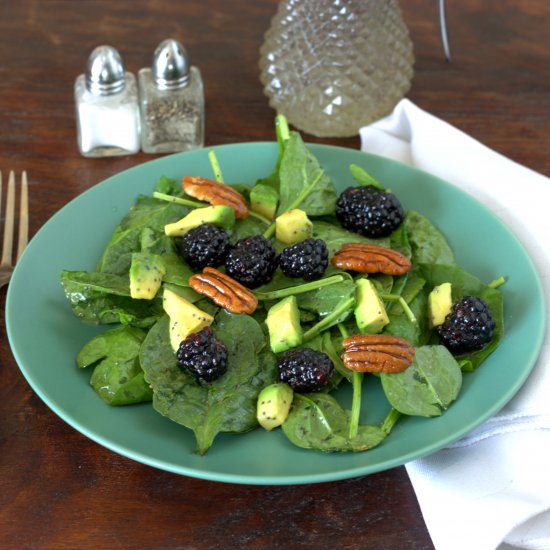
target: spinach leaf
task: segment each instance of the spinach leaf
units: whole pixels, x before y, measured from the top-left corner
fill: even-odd
[[[165,282],[181,286],[189,286],[189,279],[194,273],[194,272],[178,253],[172,253],[161,256],[164,265],[166,269],[166,272],[163,278]]]
[[[362,278],[366,278],[370,279],[379,295],[382,294],[388,294],[392,293],[397,294],[399,293],[393,291],[394,285],[394,277],[390,275],[386,274],[363,274],[355,277],[355,281],[356,281]],[[386,306],[387,311],[391,303]]]
[[[144,227],[140,232],[140,244],[141,252],[146,252],[159,255],[166,255],[174,252],[176,248],[175,243],[175,239],[166,235],[164,232],[160,233],[149,227]]]
[[[83,321],[98,324],[120,323],[140,327],[148,327],[154,324],[163,313],[161,300],[135,300],[130,297],[129,282],[128,276],[114,275],[106,273],[65,271],[61,273],[60,279],[65,295],[71,306],[74,314]]]
[[[349,167],[352,176],[360,186],[373,186],[380,190],[385,188],[372,176],[363,168],[355,164],[351,164]]]
[[[71,304],[77,302],[86,300],[88,296],[92,296],[96,293],[110,294],[129,297],[130,293],[129,280],[128,276],[124,276],[105,273],[63,270],[61,273],[61,283]]]
[[[432,263],[454,265],[455,263],[454,255],[446,239],[440,231],[424,216],[414,211],[407,211],[404,221],[404,224],[412,251],[412,259],[413,263]]]
[[[178,252],[176,246],[176,239],[167,236],[163,233],[158,233],[149,227],[145,227],[141,231],[140,235],[141,251],[155,254],[161,256],[166,271],[162,281],[181,286],[189,286],[188,280],[194,273]]]
[[[261,235],[266,229],[266,224],[260,220],[252,216],[247,216],[246,218],[236,221],[235,225],[231,229],[231,241],[233,244],[245,237],[253,235]]]
[[[412,256],[412,251],[411,246],[405,224],[402,223],[399,227],[392,232],[390,236],[390,245],[392,249],[396,250],[402,254],[410,260]]]
[[[164,289],[168,289],[174,292],[182,297],[189,302],[194,303],[204,298],[204,296],[198,293],[190,287],[186,285],[182,286],[164,281],[163,286]]]
[[[298,306],[302,309],[314,312],[322,318],[330,314],[343,302],[354,296],[355,292],[355,286],[352,280],[344,280],[342,282],[319,288],[296,296]]]
[[[336,374],[338,374],[340,378],[344,378],[351,382],[354,374],[346,367],[337,350],[342,350],[342,336],[339,334],[336,338],[338,342],[337,348],[335,344],[335,338],[331,335],[331,331],[325,331],[321,337],[321,346],[320,350],[327,354],[333,362],[335,369],[335,373],[332,378],[336,378]]]
[[[96,271],[120,275],[129,271],[132,253],[140,251],[141,247],[140,239],[141,231],[139,227],[125,230],[118,226],[115,230],[102,255],[96,268]]]
[[[457,397],[462,384],[462,373],[460,367],[455,359],[445,347],[437,345],[435,346],[423,346],[416,349],[413,361],[407,369],[399,373],[389,374],[380,374],[383,390],[391,405],[398,411],[406,415],[423,416],[429,417],[441,415]]]
[[[351,280],[351,275],[341,271],[329,265],[322,278],[311,281],[306,281],[301,278],[290,278],[285,276],[280,270],[276,270],[272,280],[268,283],[259,287],[254,291],[260,300],[266,300],[279,299],[292,293],[297,295],[308,292],[314,288],[326,287],[346,279]],[[285,296],[280,295],[281,293]],[[269,295],[276,294],[273,296]]]
[[[363,425],[359,426],[357,435],[353,438],[349,438],[348,432],[350,416],[350,412],[343,409],[331,395],[320,393],[318,394],[310,394],[306,397],[296,395],[289,415],[282,426],[282,431],[291,442],[299,447],[329,452],[342,451],[366,451],[378,445],[384,439],[386,434],[379,426],[371,425]]]
[[[169,178],[165,176],[161,176],[157,182],[155,186],[154,191],[169,195],[178,196],[182,196],[182,189],[181,182],[173,178]]]
[[[178,203],[160,200],[149,196],[139,196],[136,201],[136,204],[132,206],[127,214],[121,221],[120,225],[123,230],[148,227],[159,233],[163,233],[165,225],[176,221],[182,218],[190,211],[189,207]]]
[[[297,132],[290,132],[290,138],[286,141],[279,169],[279,193],[280,199],[277,214],[279,215],[294,207],[299,208],[311,216],[320,216],[334,214],[337,195],[331,180],[319,163],[315,156],[311,153]],[[301,194],[305,196],[298,204],[294,203]]]
[[[390,323],[384,328],[383,333],[400,337],[405,339],[415,346],[419,346],[427,344],[431,340],[432,332],[428,329],[427,308],[427,293],[421,290],[412,301],[408,302],[409,307],[416,318],[416,323],[411,322],[405,314],[403,314],[401,306],[396,303],[392,304],[391,311],[388,312]]]
[[[266,347],[266,342],[260,325],[250,316],[229,314],[222,309],[216,317],[213,328],[218,338],[225,342],[228,352],[228,370],[224,375],[210,384],[201,384],[188,373],[181,370],[169,343],[168,316],[163,317],[149,332],[141,348],[140,357],[146,379],[153,388],[153,406],[160,413],[194,432],[197,444],[196,451],[200,454],[206,453],[219,432],[247,432],[257,425],[256,414],[257,397],[262,388],[275,381],[276,369],[275,357]]]
[[[348,231],[339,226],[323,221],[314,221],[312,238],[324,240],[331,256],[344,244],[349,243],[366,243],[377,244],[381,246],[390,247],[390,238],[371,239]]]
[[[148,228],[159,234],[164,234],[164,225],[179,220],[189,211],[188,207],[173,203],[155,199],[150,197],[139,197],[136,203],[116,228],[101,257],[97,267],[97,271],[119,274],[128,271],[131,261],[131,254],[141,250],[143,236],[142,231]]]
[[[415,266],[411,271],[401,276],[395,278],[391,293],[394,295],[400,295],[404,300],[409,305],[424,287],[426,283],[425,279],[421,275],[420,270]],[[386,308],[387,312],[392,311],[398,314],[403,312],[403,310],[396,301],[387,305]]]
[[[290,137],[290,132],[286,118],[284,115],[277,115],[275,119],[275,126],[278,149],[277,160],[272,172],[267,176],[257,180],[256,184],[264,184],[272,187],[278,191],[280,183],[279,178],[279,171],[286,143]]]
[[[152,392],[148,385],[145,381],[138,357],[141,344],[146,334],[143,330],[125,326],[121,326],[108,330],[95,337],[82,348],[77,357],[77,364],[80,369],[95,365],[90,382],[97,394],[107,403],[111,405],[126,405],[148,401],[152,400]]]

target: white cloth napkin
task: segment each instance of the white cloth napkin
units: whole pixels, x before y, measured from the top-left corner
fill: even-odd
[[[428,529],[437,550],[508,550],[512,548],[550,550],[550,347],[547,340],[534,370],[518,394],[496,416],[450,447],[406,465]],[[405,98],[397,105],[392,114],[360,130],[362,150],[395,159],[424,170],[462,188],[494,211],[515,233],[528,251],[542,277],[547,303],[550,297],[550,179],[520,165],[493,151],[447,123],[424,111]]]

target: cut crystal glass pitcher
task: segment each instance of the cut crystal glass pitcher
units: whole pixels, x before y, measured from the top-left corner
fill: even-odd
[[[414,63],[413,46],[397,0],[282,0],[267,32],[260,53],[261,81],[270,104],[277,112],[285,115],[290,123],[300,130],[319,137],[344,137],[357,135],[359,128],[390,113],[394,106],[410,89]]]

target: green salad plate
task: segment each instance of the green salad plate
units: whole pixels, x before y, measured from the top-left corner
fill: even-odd
[[[425,215],[444,233],[455,253],[457,264],[487,283],[503,275],[508,281],[501,288],[505,306],[505,335],[499,347],[474,373],[465,373],[462,390],[457,400],[442,416],[434,418],[403,417],[380,446],[362,453],[324,453],[294,447],[279,430],[268,432],[260,428],[241,435],[220,434],[206,456],[194,454],[194,433],[155,412],[150,403],[123,407],[108,407],[89,386],[90,372],[76,367],[75,358],[83,345],[106,328],[84,324],[74,316],[58,279],[62,270],[93,270],[114,229],[140,193],[150,195],[160,176],[180,179],[185,175],[213,176],[207,149],[162,157],[119,173],[87,190],[55,214],[34,236],[17,266],[9,286],[6,308],[7,331],[15,359],[31,387],[58,416],[90,439],[126,457],[163,470],[203,479],[246,484],[294,484],[324,482],[360,476],[399,466],[449,445],[498,412],[521,387],[537,360],[545,330],[546,312],[541,282],[531,260],[513,233],[490,211],[463,191],[433,176],[393,161],[350,149],[321,145],[308,145],[340,191],[355,183],[349,171],[350,163],[361,166],[398,196],[405,209],[413,209]],[[277,158],[277,143],[260,142],[213,147],[227,183],[251,183],[271,173]],[[375,377],[365,377],[361,422],[380,423],[390,408]],[[350,393],[343,389],[342,400],[350,399]]]

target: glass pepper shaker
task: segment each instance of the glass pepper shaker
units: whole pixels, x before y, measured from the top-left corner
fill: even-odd
[[[136,80],[133,74],[125,71],[119,52],[111,46],[103,45],[92,50],[87,63],[86,73],[78,76],[75,82],[74,93],[75,97],[78,145],[81,154],[86,157],[101,157],[123,155],[137,153],[140,147],[139,134],[139,109]]]
[[[166,153],[183,151],[202,147],[204,142],[204,95],[202,78],[198,68],[190,65],[186,51],[180,43],[173,39],[167,39],[160,43],[153,54],[152,66],[141,69],[138,74],[141,123],[142,127],[141,140],[142,150],[147,153]]]

